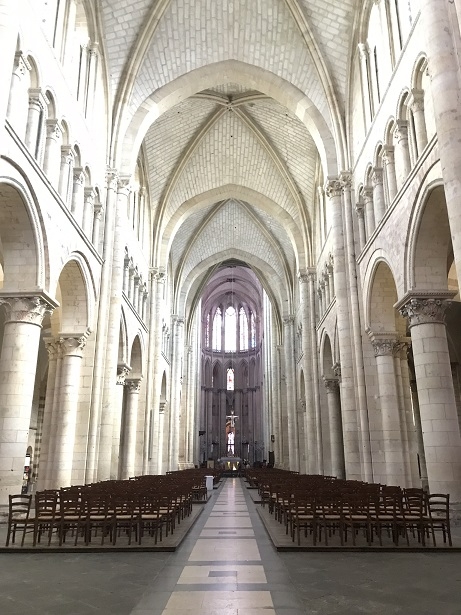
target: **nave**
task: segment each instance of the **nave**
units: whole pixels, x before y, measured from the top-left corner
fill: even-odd
[[[276,553],[267,535],[243,479],[227,478],[213,494],[203,512],[180,548],[174,553],[28,553],[0,554],[0,611],[8,615],[28,612],[40,615],[354,615],[361,613],[380,615],[458,615],[461,602],[459,553]]]

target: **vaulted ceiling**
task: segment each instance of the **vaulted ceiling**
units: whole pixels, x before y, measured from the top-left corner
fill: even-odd
[[[272,290],[281,312],[291,310],[294,277],[298,269],[314,265],[313,226],[315,222],[316,182],[328,156],[334,158],[341,149],[352,39],[359,0],[141,0],[101,0],[100,18],[113,113],[114,144],[126,152],[129,137],[136,151],[141,143],[149,180],[149,192],[154,224],[153,264],[167,266],[173,272],[177,305],[186,310],[212,268],[232,257],[249,265]]]

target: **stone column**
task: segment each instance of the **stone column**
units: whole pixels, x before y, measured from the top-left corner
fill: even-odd
[[[119,346],[123,275],[124,243],[123,232],[126,225],[126,212],[130,189],[128,176],[120,179],[117,184],[117,192],[111,272],[110,290],[108,311],[106,313],[107,325],[103,394],[99,430],[98,465],[98,480],[105,480],[109,478],[112,463],[111,459],[113,426],[114,419],[113,412],[113,404],[116,393],[116,380]]]
[[[123,410],[124,404],[124,392],[126,379],[132,369],[126,364],[122,363],[117,366],[116,395],[114,402],[114,426],[112,442],[112,453],[111,457],[113,461],[111,465],[111,471],[110,476],[111,480],[121,478],[121,449],[120,451]]]
[[[48,488],[47,476],[51,477],[52,462],[54,449],[54,441],[51,436],[53,421],[53,414],[57,405],[57,394],[58,388],[56,385],[59,381],[57,365],[59,346],[56,338],[43,338],[48,355],[48,370],[45,402],[42,431],[42,439],[40,457],[39,461],[40,465],[37,481],[37,490],[42,490]]]
[[[40,296],[0,296],[0,302],[6,313],[3,340],[0,357],[0,432],[2,436],[0,443],[0,504],[8,503],[8,495],[21,492],[25,453],[27,448],[39,342],[42,321],[46,311],[51,311],[54,306],[49,300]]]
[[[367,240],[372,236],[376,226],[375,221],[375,216],[373,198],[373,190],[369,187],[365,187],[363,190],[362,195],[364,203],[365,215],[365,220]]]
[[[2,145],[5,120],[8,105],[8,101],[10,90],[9,86],[11,81],[11,67],[14,61],[18,30],[18,26],[17,3],[13,0],[0,0],[0,56],[3,60],[0,64],[0,81],[3,85],[0,91],[0,126],[2,127],[0,131],[0,150],[4,151]]]
[[[322,300],[322,295],[320,287],[317,288],[318,306],[319,318],[320,320],[323,316],[324,312]]]
[[[396,151],[398,158],[396,164],[398,190],[402,187],[406,180],[411,170],[411,165],[408,138],[408,125],[407,121],[401,120],[397,120],[394,135],[398,145]]]
[[[162,337],[162,325],[160,316],[163,299],[163,293],[165,281],[165,273],[163,269],[155,268],[150,269],[150,283],[151,287],[150,300],[150,307],[148,319],[149,333],[148,364],[147,396],[147,405],[152,411],[152,420],[150,426],[149,442],[151,443],[152,448],[144,458],[144,465],[148,467],[149,473],[160,473],[158,464],[159,454],[159,438],[160,434],[159,413],[161,378],[162,375],[159,369],[159,361],[161,353]],[[145,446],[146,452],[149,446]]]
[[[383,146],[383,160],[385,172],[387,192],[388,198],[388,206],[391,205],[397,193],[397,184],[395,164],[394,147],[389,145]]]
[[[360,62],[361,82],[364,106],[365,120],[365,125],[367,129],[370,126],[373,114],[373,107],[372,98],[370,95],[369,70],[369,50],[367,44],[359,43],[358,46]]]
[[[369,426],[362,340],[362,328],[360,316],[359,293],[357,282],[357,276],[354,235],[352,215],[352,174],[347,171],[343,171],[340,176],[342,188],[345,234],[345,250],[347,269],[348,293],[350,308],[350,317],[353,372],[355,376],[355,394],[358,417],[359,432],[357,437],[359,443],[363,478],[368,481],[372,480],[371,448],[369,438]],[[341,361],[343,364],[343,356],[341,351]]]
[[[415,89],[412,89],[408,102],[408,106],[409,106],[413,115],[416,144],[417,155],[419,156],[425,148],[428,142],[424,110],[424,91]]]
[[[29,78],[28,74],[32,67],[21,51],[15,52],[15,58],[9,93],[7,113],[7,117],[19,138],[24,139],[26,129],[28,104],[27,87],[29,83]],[[10,79],[7,77],[3,83],[8,84]]]
[[[461,498],[461,440],[454,393],[445,323],[445,312],[450,303],[447,299],[454,294],[448,291],[444,293],[431,293],[431,295],[420,293],[410,293],[395,305],[404,317],[408,318],[411,334],[422,429],[429,485],[430,489],[433,493],[450,493],[452,501],[459,502]]]
[[[133,283],[134,281],[134,286],[132,300],[133,307],[135,311],[137,311],[138,305],[139,294],[140,276],[139,277],[137,270],[135,273]]]
[[[135,269],[133,265],[133,261],[130,259],[128,278],[128,298],[131,302],[133,304],[134,297],[135,281]]]
[[[313,399],[312,418],[309,416],[309,428],[312,428],[312,437],[315,442],[310,441],[312,450],[312,456],[309,456],[310,471],[313,473],[321,473],[323,470],[323,452],[322,437],[321,414],[319,384],[318,356],[317,347],[316,315],[315,310],[315,281],[316,277],[314,268],[308,271],[308,286],[310,333],[310,345],[309,350],[311,358]]]
[[[94,217],[94,206],[95,192],[92,187],[84,187],[84,203],[83,212],[82,229],[85,234],[90,241],[92,240],[93,225]]]
[[[84,113],[86,117],[90,117],[93,111],[95,95],[97,70],[99,57],[99,43],[93,43],[88,47],[89,57],[88,82],[88,88],[85,103]]]
[[[135,470],[136,446],[137,426],[139,402],[139,394],[141,386],[141,378],[131,378],[125,380],[126,392],[125,414],[124,421],[124,444],[121,457],[121,479],[127,479],[132,476],[134,476]]]
[[[294,317],[290,316],[284,319],[284,337],[286,389],[287,405],[288,427],[289,459],[290,470],[295,471],[299,471],[299,451],[296,400],[294,374],[295,376],[295,369],[293,343],[293,329]]]
[[[44,157],[43,166],[43,171],[54,188],[57,190],[59,185],[60,161],[62,130],[59,121],[55,119],[50,119],[46,121],[46,136]]]
[[[317,470],[316,421],[316,412],[314,384],[314,380],[316,376],[313,363],[315,358],[312,354],[312,339],[315,333],[315,270],[305,273],[299,273],[298,276],[300,283],[300,296],[302,319],[302,336],[305,390],[300,392],[301,397],[304,397],[305,402],[304,423],[304,428],[307,452],[305,463],[305,472],[315,474]],[[313,301],[314,305],[311,305],[311,296]],[[315,337],[313,342],[316,344]]]
[[[84,192],[85,176],[82,168],[76,166],[73,170],[72,198],[71,203],[71,211],[77,224],[82,225],[84,202]]]
[[[182,383],[182,365],[184,349],[184,343],[183,339],[184,333],[184,319],[174,314],[173,319],[173,337],[172,360],[172,375],[171,398],[170,413],[169,436],[169,470],[178,470],[179,441],[179,432],[180,410]]]
[[[411,342],[411,338],[399,338],[395,348],[394,357],[396,378],[397,382],[400,413],[402,445],[404,464],[408,487],[419,486],[419,478],[416,469],[417,454],[416,446],[415,433],[411,403],[411,396],[409,380],[408,359],[408,348]]]
[[[374,209],[375,221],[378,225],[385,213],[385,201],[384,197],[383,174],[383,168],[375,167],[372,172],[373,196]]]
[[[336,299],[339,352],[341,359],[342,371],[341,392],[343,419],[343,430],[346,471],[348,478],[362,479],[361,457],[360,453],[358,435],[357,413],[353,367],[353,352],[350,320],[349,295],[346,272],[346,262],[343,220],[342,193],[342,184],[338,178],[329,178],[326,189],[332,214],[333,254],[334,260],[334,279]]]
[[[338,478],[345,478],[345,470],[344,453],[343,436],[341,414],[341,407],[339,387],[339,379],[328,379],[324,377],[324,384],[326,389],[329,420],[330,441],[331,451],[331,460],[332,474]]]
[[[100,252],[100,226],[104,211],[102,205],[99,203],[95,203],[94,206],[93,230],[92,233],[92,242],[98,252]]]
[[[392,485],[407,486],[402,443],[402,425],[400,419],[400,414],[397,382],[394,364],[394,356],[396,351],[397,335],[384,334],[385,336],[370,334],[371,341],[376,359],[377,376],[382,423],[383,445],[386,470],[386,483]]]
[[[359,242],[359,248],[361,252],[366,244],[366,234],[365,225],[364,212],[364,208],[362,203],[357,203],[355,208],[358,220]]]
[[[40,161],[41,147],[43,136],[41,133],[42,127],[42,121],[44,110],[49,102],[43,94],[41,89],[30,88],[29,91],[29,104],[25,140],[25,144],[33,157]]]
[[[52,461],[53,467],[53,483],[55,488],[70,486],[73,460],[79,393],[81,386],[80,377],[83,351],[89,332],[84,334],[70,335],[61,335],[59,339],[59,350],[61,357],[61,368],[59,385],[57,429],[54,453]]]
[[[101,410],[106,352],[106,344],[108,328],[108,317],[110,305],[110,294],[115,222],[118,177],[116,171],[108,168],[106,179],[107,185],[105,226],[102,270],[99,297],[98,324],[96,332],[95,364],[93,376],[93,392],[90,409],[89,432],[87,450],[87,465],[85,482],[95,482],[97,478],[97,465],[99,441],[99,426]],[[110,468],[110,462],[107,467],[108,472]]]
[[[330,255],[328,264],[327,265],[327,271],[329,283],[330,297],[332,302],[335,298],[334,280],[333,271],[333,260],[332,255]]]
[[[416,380],[410,380],[410,386],[411,392],[413,413],[415,425],[415,429],[419,462],[419,469],[422,488],[427,491],[429,489],[429,485],[427,471],[426,459],[424,447],[424,442],[422,430],[421,418]]]
[[[58,191],[62,199],[66,206],[69,206],[70,195],[71,179],[73,177],[74,155],[71,146],[65,145],[61,147],[61,161],[59,181]]]
[[[323,275],[325,291],[326,302],[327,306],[329,306],[332,300],[331,291],[330,293],[329,277],[328,272],[326,269]]]
[[[444,183],[444,191],[447,207],[456,268],[459,277],[461,270],[461,209],[459,204],[461,169],[461,151],[459,145],[461,141],[461,126],[459,116],[459,98],[460,94],[459,75],[459,57],[455,49],[459,36],[450,8],[450,3],[437,0],[420,0],[420,8],[421,30],[424,34],[428,61],[428,70],[430,78],[430,88],[432,95],[438,146]]]

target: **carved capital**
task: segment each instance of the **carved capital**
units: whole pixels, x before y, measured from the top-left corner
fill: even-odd
[[[352,172],[350,171],[341,171],[339,180],[340,178],[341,187],[343,192],[352,190]]]
[[[90,332],[89,330],[84,333],[80,335],[60,335],[58,342],[59,344],[59,349],[61,357],[68,356],[73,356],[82,357],[83,350],[86,344]]]
[[[125,384],[126,379],[128,375],[131,370],[131,367],[126,364],[121,364],[117,365],[117,380],[116,384],[119,385],[124,386]]]
[[[85,202],[89,203],[93,206],[94,199],[96,194],[94,188],[90,187],[85,187],[84,190],[84,194]]]
[[[323,379],[327,394],[336,394],[339,390],[339,380],[335,378],[333,379],[324,377]]]
[[[46,122],[46,135],[47,139],[52,139],[50,140],[58,141],[61,137],[62,133],[62,129],[59,120],[55,119],[47,119]]]
[[[26,56],[20,51],[15,53],[14,69],[13,73],[22,79],[32,68],[32,67]]]
[[[372,183],[373,187],[384,184],[383,183],[383,169],[380,167],[374,167],[371,175]]]
[[[41,297],[37,296],[29,297],[0,297],[0,305],[4,306],[6,314],[5,323],[16,322],[21,322],[41,326],[45,313],[48,312],[51,314],[54,308],[45,300]]]
[[[125,380],[125,385],[131,394],[139,394],[141,386],[141,382],[142,378],[131,378]]]
[[[295,320],[295,316],[293,315],[289,315],[283,318],[283,322],[285,326],[289,326],[292,325]]]
[[[299,402],[299,406],[302,412],[305,412],[306,410],[306,400],[304,399],[300,399]]]
[[[355,209],[358,219],[364,219],[364,207],[363,203],[360,203],[360,202],[356,204]]]
[[[376,338],[371,340],[371,342],[374,352],[375,357],[382,356],[394,356],[396,342],[396,338],[387,338],[389,339],[381,338]]]
[[[402,306],[398,308],[402,316],[408,319],[410,328],[417,325],[434,323],[445,324],[445,314],[447,309],[451,306],[452,302],[444,298],[411,298]]]
[[[338,362],[337,362],[333,364],[332,369],[339,382],[341,379],[341,364]]]
[[[129,195],[132,189],[131,184],[131,176],[124,175],[117,177],[117,190],[118,194],[122,195],[127,196]]]
[[[404,120],[397,120],[396,123],[396,127],[394,131],[394,136],[397,140],[399,144],[403,141],[407,141],[408,139],[408,122]]]
[[[383,162],[387,165],[393,165],[395,162],[395,152],[394,147],[390,145],[387,145],[382,148],[383,156],[382,154]]]
[[[117,170],[112,168],[107,168],[106,173],[106,184],[108,189],[111,189],[115,191],[117,190],[118,182],[119,179]]]
[[[334,178],[332,177],[327,179],[327,182],[325,186],[325,193],[329,199],[336,197],[341,196],[342,192],[342,184],[339,178]]]
[[[362,191],[362,195],[365,206],[374,204],[373,203],[373,191],[372,187],[366,185]]]
[[[73,170],[73,179],[74,185],[83,186],[84,186],[85,176],[83,169],[84,168],[76,167]]]
[[[47,338],[46,337],[43,339],[45,346],[46,350],[48,354],[49,361],[57,360],[59,352],[59,347],[58,340],[55,340],[57,339],[51,337]]]
[[[303,272],[299,271],[298,274],[298,279],[301,284],[305,284],[309,282],[309,275],[307,272]]]
[[[412,89],[410,97],[408,98],[407,105],[409,106],[413,113],[416,113],[424,110],[424,90]]]

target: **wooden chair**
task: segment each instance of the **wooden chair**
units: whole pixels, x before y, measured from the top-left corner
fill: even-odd
[[[24,545],[25,536],[27,531],[33,532],[34,528],[34,519],[30,517],[30,512],[32,499],[32,495],[24,494],[14,494],[9,496],[9,508],[6,545],[8,548],[10,541],[15,544],[16,532],[22,532],[21,547]]]
[[[436,545],[435,534],[436,530],[442,532],[444,545],[446,543],[448,537],[448,543],[451,548],[452,542],[449,511],[449,502],[450,498],[449,494],[430,494],[427,499],[428,515],[427,525],[428,524],[432,533],[434,548]]]
[[[138,544],[141,544],[142,538],[147,530],[151,537],[154,537],[154,543],[157,544],[159,536],[162,541],[162,529],[164,521],[161,511],[161,499],[154,494],[149,494],[140,496],[138,508],[139,512],[138,523]]]
[[[294,543],[296,533],[298,546],[300,543],[300,535],[301,529],[304,529],[304,534],[306,538],[307,536],[308,529],[313,537],[313,544],[316,545],[317,539],[317,519],[315,499],[313,497],[297,495],[295,494],[294,499],[291,505],[290,512],[291,537]]]
[[[59,513],[59,543],[60,547],[65,541],[67,535],[70,531],[75,536],[74,545],[76,547],[79,536],[85,536],[85,515],[84,504],[81,498],[78,490],[68,490],[60,492]]]
[[[46,490],[36,492],[35,497],[34,537],[33,542],[33,547],[41,540],[41,536],[44,532],[48,532],[48,546],[50,545],[52,536],[54,530],[59,528],[60,524],[60,517],[58,511],[58,506],[59,496],[57,490]]]
[[[110,534],[114,525],[113,513],[109,509],[110,498],[107,494],[99,493],[87,493],[85,500],[85,542],[88,546],[91,540],[94,531],[97,537],[97,532],[101,529],[101,545],[103,545],[106,535]]]

